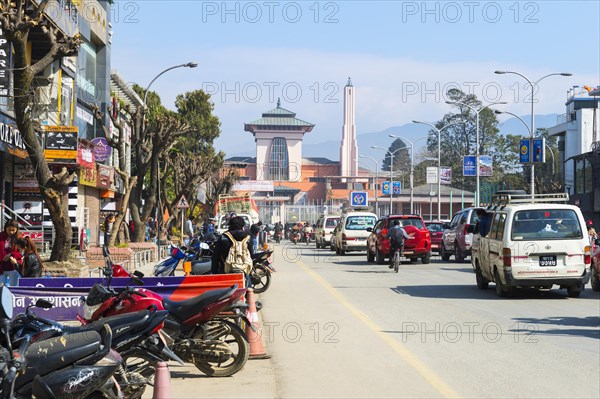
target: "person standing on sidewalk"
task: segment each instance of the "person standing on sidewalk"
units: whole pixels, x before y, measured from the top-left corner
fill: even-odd
[[[231,238],[237,242],[242,241],[248,237],[248,233],[244,230],[245,222],[243,218],[238,216],[235,216],[229,220],[228,229],[224,234],[222,234],[216,242],[212,258],[211,270],[212,274],[224,274],[225,272],[226,260],[234,243]],[[251,257],[253,253],[253,246],[249,238],[247,241],[247,247]],[[248,285],[250,288],[249,269],[243,273],[245,273]]]
[[[5,223],[4,230],[0,234],[0,261],[2,268],[2,273],[0,277],[0,283],[7,285],[7,283],[11,286],[16,286],[20,277],[19,271],[20,265],[19,260],[12,254],[17,251],[16,241],[23,236],[19,230],[19,226],[16,220],[12,219]]]

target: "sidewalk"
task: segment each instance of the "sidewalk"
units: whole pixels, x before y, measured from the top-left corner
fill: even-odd
[[[184,367],[175,362],[169,362],[168,366],[171,374],[171,399],[221,398],[262,398],[275,397],[276,389],[274,370],[271,358],[260,360],[249,360],[241,371],[230,377],[215,378],[206,376],[193,365],[185,363]],[[146,276],[152,276],[156,261],[138,269]],[[152,387],[148,387],[142,398],[151,399],[153,394]],[[176,271],[176,276],[184,276],[181,264]],[[268,353],[270,353],[266,340],[262,340]]]

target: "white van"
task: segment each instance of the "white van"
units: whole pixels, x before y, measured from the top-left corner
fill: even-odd
[[[483,236],[477,230],[479,225],[473,228],[474,236],[472,252],[472,265],[474,269],[478,288],[487,289],[489,282],[495,282],[497,295],[503,297],[509,295],[515,287],[532,287],[550,289],[554,284],[567,289],[569,297],[579,297],[590,277],[591,250],[584,219],[579,207],[568,204],[568,194],[538,194],[532,199],[530,194],[504,194],[494,197],[493,205],[486,209],[491,218],[491,226],[487,235]]]
[[[316,225],[315,240],[317,249],[321,248],[325,248],[331,245],[331,239],[332,233],[338,223],[340,219],[340,214],[323,214],[318,218]]]
[[[335,229],[335,239],[331,240],[337,255],[343,255],[347,252],[354,251],[367,251],[367,239],[371,232],[366,229],[373,228],[378,219],[375,213],[363,211],[350,211],[341,215],[338,225]]]
[[[222,234],[226,231],[228,230],[228,220],[227,215],[218,215],[217,218],[216,231],[218,234]],[[241,217],[244,219],[246,228],[249,229],[252,224],[252,219],[250,215],[248,214],[237,214],[237,216]]]

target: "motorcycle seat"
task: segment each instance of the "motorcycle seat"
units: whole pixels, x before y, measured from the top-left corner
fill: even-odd
[[[211,304],[227,298],[233,294],[238,288],[237,284],[228,288],[211,290],[189,299],[181,301],[174,301],[167,299],[163,299],[163,306],[176,320],[182,322],[197,314],[202,312],[204,308]]]
[[[112,328],[114,340],[127,332],[128,333],[140,326],[140,325],[145,324],[150,314],[149,310],[142,310],[134,312],[111,316],[106,317],[92,322],[86,325],[80,326],[65,326],[64,329],[65,333],[71,334],[75,333],[93,331],[99,332],[106,323]]]
[[[69,366],[78,361],[98,351],[101,345],[101,338],[99,333],[95,331],[88,331],[74,334],[70,334],[44,340],[33,343],[28,349],[26,353],[27,365],[27,370],[23,378],[25,381],[32,380],[37,375],[44,375],[56,370]]]

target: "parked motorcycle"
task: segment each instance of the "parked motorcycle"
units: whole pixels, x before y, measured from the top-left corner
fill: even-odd
[[[141,309],[155,308],[168,311],[169,315],[162,330],[168,337],[169,346],[175,354],[185,361],[193,363],[201,371],[210,376],[220,377],[233,375],[243,367],[249,357],[249,344],[244,331],[234,322],[217,315],[226,310],[233,313],[230,317],[251,324],[244,314],[248,306],[240,299],[245,295],[246,289],[239,289],[236,284],[229,288],[212,290],[190,299],[182,301],[173,301],[166,299],[150,290],[142,288],[129,288],[118,292],[110,288],[110,277],[106,287],[100,284],[93,285],[84,305],[85,315],[89,321],[113,315],[129,313]]]
[[[253,254],[252,258],[253,260],[253,265],[250,276],[253,288],[255,293],[260,293],[265,292],[269,288],[271,281],[271,273],[276,271],[273,267],[270,260],[270,256],[274,251],[265,251]]]
[[[104,326],[100,332],[90,331],[42,340],[35,340],[33,334],[22,337],[18,346],[13,346],[11,341],[13,309],[13,297],[8,287],[0,286],[0,321],[2,333],[2,346],[0,352],[0,369],[1,387],[0,396],[7,399],[35,397],[39,399],[62,398],[71,399],[92,397],[113,398],[121,398],[122,396],[118,385],[112,377],[121,365],[122,359],[118,352],[111,349],[112,331],[108,325]]]
[[[155,266],[154,269],[153,276],[160,277],[174,276],[180,261],[188,261],[192,262],[192,266],[191,275],[197,275],[210,274],[211,268],[211,258],[206,256],[198,258],[196,254],[187,252],[182,248],[172,245],[171,244],[170,254],[171,256],[162,261]],[[210,249],[208,244],[201,242],[199,245],[202,250],[206,250]]]

